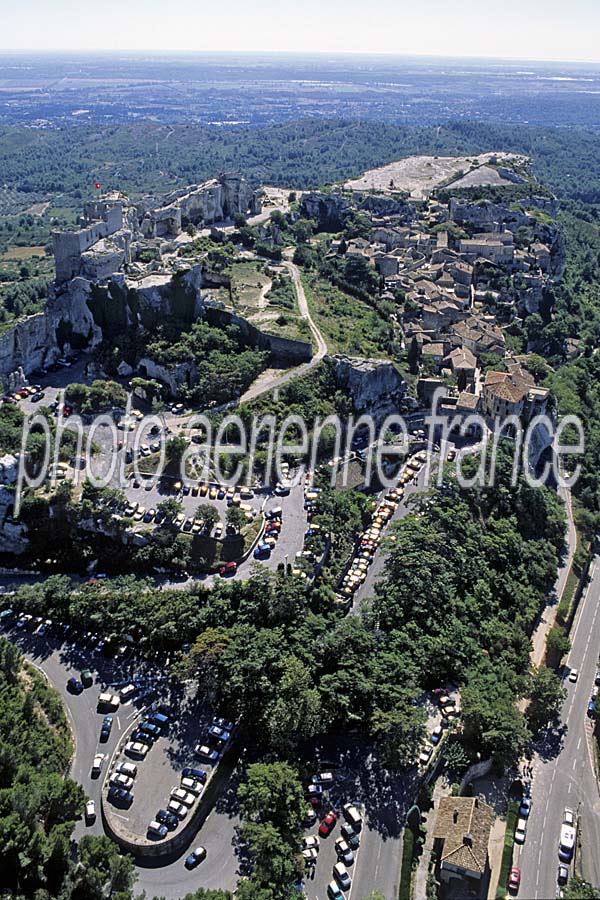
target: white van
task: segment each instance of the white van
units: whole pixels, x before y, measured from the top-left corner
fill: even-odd
[[[362,827],[362,817],[357,808],[349,802],[343,806],[344,814],[347,820],[356,830],[360,830]]]

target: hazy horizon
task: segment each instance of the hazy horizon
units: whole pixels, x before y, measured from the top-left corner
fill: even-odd
[[[450,6],[443,0],[430,0],[426,8],[400,0],[380,0],[366,9],[361,0],[304,0],[301,9],[290,0],[261,0],[251,7],[242,0],[230,0],[226,7],[205,4],[199,7],[195,0],[179,0],[178,5],[168,6],[161,0],[104,0],[100,15],[89,16],[89,10],[68,0],[23,0],[2,12],[5,50],[76,52],[104,50],[146,52],[242,52],[327,53],[428,56],[435,58],[478,58],[600,63],[600,48],[596,37],[600,32],[600,10],[597,0],[574,0],[567,6],[560,0],[546,0],[542,10],[538,0],[506,0],[496,11],[472,0],[457,0]]]

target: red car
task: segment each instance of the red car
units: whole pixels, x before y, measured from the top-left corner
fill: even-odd
[[[508,880],[508,890],[512,893],[517,893],[519,888],[521,877],[521,871],[519,867],[511,867]]]
[[[237,570],[237,564],[235,561],[231,561],[220,567],[219,574],[223,577],[230,576],[235,574]]]
[[[334,827],[337,821],[337,817],[336,812],[330,811],[325,817],[322,821],[319,827],[319,834],[324,837],[328,836]]]

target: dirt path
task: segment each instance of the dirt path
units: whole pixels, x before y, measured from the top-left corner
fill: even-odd
[[[300,315],[306,320],[313,336],[316,347],[316,351],[310,361],[278,375],[273,370],[263,373],[241,397],[240,402],[248,402],[263,394],[277,389],[294,378],[304,375],[316,366],[324,358],[328,350],[326,342],[311,316],[298,267],[292,262],[285,260],[282,263],[290,273],[295,287]]]

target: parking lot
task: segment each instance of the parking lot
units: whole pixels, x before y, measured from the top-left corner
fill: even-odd
[[[136,803],[131,805],[137,822],[148,824],[147,815],[153,816],[166,802],[171,788],[178,784],[181,770],[186,764],[205,768],[204,764],[193,757],[193,743],[188,748],[187,739],[193,741],[196,731],[201,739],[207,719],[198,717],[198,709],[185,698],[173,693],[165,669],[134,657],[118,661],[106,658],[53,630],[42,635],[27,629],[16,630],[12,621],[3,631],[45,675],[61,696],[74,734],[74,757],[69,775],[83,786],[87,797],[95,802],[96,815],[93,821],[79,820],[74,835],[77,840],[86,834],[105,834],[100,809],[102,788],[111,758],[129,727],[148,714],[151,705],[157,697],[166,698],[181,711],[181,725],[177,721],[164,740],[160,739],[150,753],[146,762],[138,766]],[[197,835],[191,839],[194,846],[200,843],[207,848],[207,857],[197,869],[189,871],[184,865],[187,848],[160,861],[136,859],[137,890],[146,890],[149,896],[163,896],[169,900],[175,900],[201,886],[233,890],[239,877],[239,860],[236,854],[239,819],[236,795],[238,772],[229,765],[216,803]],[[100,732],[105,710],[99,712],[97,706],[98,695],[102,690],[116,691],[132,679],[138,681],[143,692],[153,690],[152,694],[141,700],[121,704],[113,715],[113,724],[108,742],[100,742]],[[79,676],[86,667],[92,672],[93,684],[77,695],[67,691],[67,679]],[[99,752],[107,755],[100,776],[93,779],[91,771],[94,756]],[[127,816],[129,811],[116,809],[119,814]]]
[[[416,766],[402,774],[390,772],[382,765],[374,748],[362,742],[349,739],[335,741],[332,739],[318,749],[319,760],[316,771],[332,771],[335,781],[326,788],[321,805],[316,808],[317,816],[315,823],[305,829],[305,837],[319,836],[319,846],[315,865],[307,867],[304,882],[304,890],[309,900],[328,900],[327,888],[333,877],[333,868],[338,859],[335,841],[343,837],[342,828],[348,823],[343,808],[348,803],[354,805],[361,814],[362,824],[358,834],[358,844],[353,851],[354,862],[345,864],[351,880],[350,888],[342,893],[346,900],[362,900],[378,889],[387,900],[397,899],[399,884],[399,873],[402,851],[402,825],[406,812],[412,803],[418,780]],[[327,836],[319,835],[319,825],[330,810],[335,812],[337,820]]]

